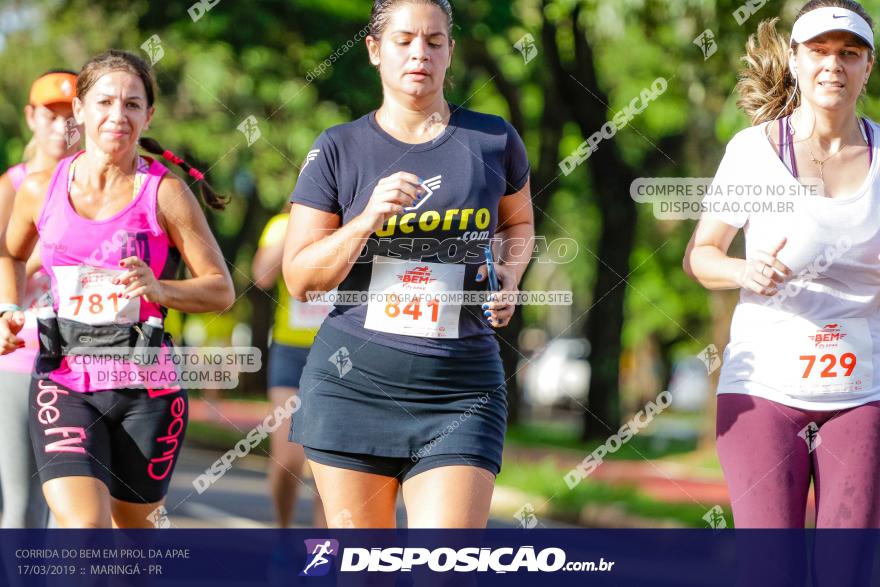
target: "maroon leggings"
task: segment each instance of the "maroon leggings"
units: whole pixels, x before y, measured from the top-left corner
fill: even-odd
[[[718,454],[728,486],[735,524],[739,528],[804,528],[807,499],[811,479],[815,482],[817,510],[816,528],[880,528],[880,401],[840,411],[811,411],[794,408],[769,400],[744,394],[720,394],[718,398],[716,438]],[[803,430],[809,426],[815,431],[812,435]],[[812,452],[805,437],[812,437]]]

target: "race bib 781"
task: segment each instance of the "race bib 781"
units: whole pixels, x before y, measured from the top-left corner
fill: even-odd
[[[126,299],[124,295],[126,285],[114,285],[112,280],[126,271],[80,265],[78,266],[54,266],[52,269],[56,277],[58,293],[58,316],[64,318],[91,325],[108,324],[130,324],[138,321],[140,310],[140,298]]]

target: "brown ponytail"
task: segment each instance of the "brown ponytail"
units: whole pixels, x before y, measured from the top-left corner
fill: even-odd
[[[747,65],[739,74],[736,89],[740,97],[736,105],[750,117],[753,125],[755,125],[789,115],[796,109],[800,102],[795,79],[789,70],[788,61],[788,52],[789,46],[796,51],[798,44],[792,43],[775,29],[779,18],[774,18],[760,22],[756,33],[750,36],[746,45],[746,53],[741,60]],[[815,9],[829,7],[846,9],[857,13],[873,28],[873,21],[862,6],[854,0],[812,0],[804,5],[797,14],[797,18]]]
[[[112,71],[125,71],[139,77],[143,83],[146,93],[147,107],[153,107],[157,91],[156,83],[149,64],[136,54],[118,50],[109,50],[90,59],[83,67],[77,78],[77,95],[82,99],[102,75]],[[138,140],[140,147],[152,154],[160,156],[177,165],[189,175],[198,181],[202,198],[206,205],[216,210],[223,210],[229,201],[227,197],[219,196],[204,178],[204,174],[170,151],[166,150],[154,139],[142,137]]]
[[[791,114],[801,101],[796,89],[796,82],[788,68],[788,41],[776,29],[778,17],[760,22],[756,33],[750,36],[746,45],[746,53],[742,59],[747,67],[739,73],[736,89],[740,97],[736,105],[750,117],[753,125],[776,119]]]
[[[206,180],[203,173],[169,150],[165,149],[154,139],[142,136],[139,140],[139,145],[146,151],[152,154],[160,156],[166,160],[178,166],[190,176],[198,182],[202,199],[206,205],[215,210],[224,210],[230,198],[218,195]]]

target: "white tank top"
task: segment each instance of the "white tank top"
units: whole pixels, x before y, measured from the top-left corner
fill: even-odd
[[[880,400],[880,200],[880,183],[877,147],[875,143],[869,171],[861,187],[854,194],[833,198],[802,195],[788,199],[793,205],[783,211],[755,213],[742,210],[710,215],[736,227],[744,227],[747,258],[756,250],[770,248],[784,236],[788,241],[777,257],[793,271],[793,277],[785,282],[776,296],[767,297],[743,290],[734,313],[729,344],[725,351],[718,393],[747,393],[802,409],[838,410]],[[799,185],[766,138],[764,124],[741,131],[730,142],[713,184],[758,184],[782,186],[797,192]],[[780,200],[765,194],[748,200]],[[880,127],[870,121],[875,138]]]

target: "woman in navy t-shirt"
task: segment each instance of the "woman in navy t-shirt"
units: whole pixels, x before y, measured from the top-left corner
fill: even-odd
[[[372,63],[380,72],[385,100],[379,109],[355,121],[325,130],[307,155],[291,199],[294,211],[286,237],[283,270],[289,293],[304,301],[310,293],[339,289],[336,306],[319,331],[301,379],[302,408],[293,417],[291,439],[304,445],[331,527],[394,527],[397,490],[402,487],[409,527],[484,527],[501,458],[507,411],[505,377],[493,328],[506,327],[516,306],[507,296],[474,302],[451,294],[488,288],[484,251],[491,246],[502,293],[515,293],[530,258],[534,233],[527,158],[521,138],[505,120],[446,103],[442,89],[453,51],[451,8],[447,0],[385,0],[374,2],[367,45]]]

